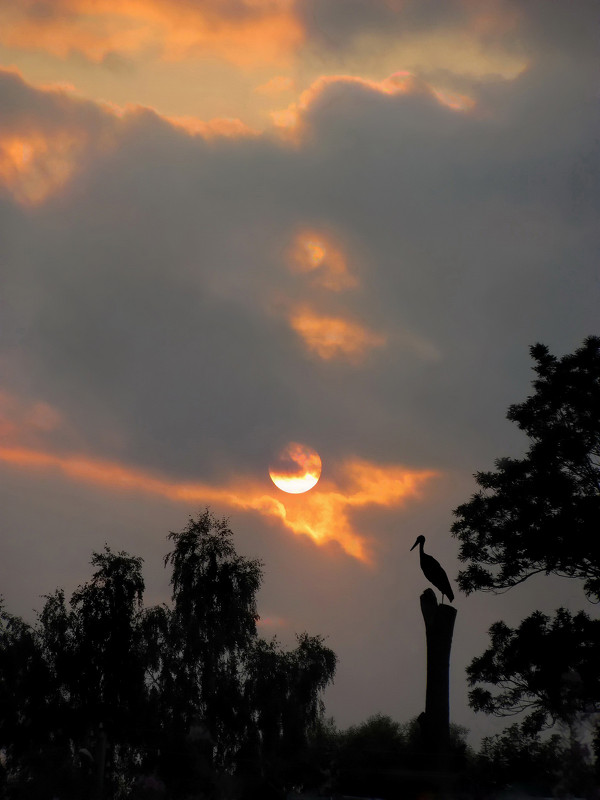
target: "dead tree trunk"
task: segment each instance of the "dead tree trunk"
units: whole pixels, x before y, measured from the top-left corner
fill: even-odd
[[[449,673],[450,655],[454,625],[457,612],[453,606],[438,604],[434,591],[428,588],[419,597],[426,630],[427,658],[427,675],[425,715],[421,719],[426,748],[431,753],[433,763],[442,769],[445,765],[449,733]]]

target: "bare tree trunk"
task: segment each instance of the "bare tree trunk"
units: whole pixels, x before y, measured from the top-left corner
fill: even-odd
[[[427,662],[426,708],[423,723],[423,728],[427,749],[431,754],[435,765],[442,768],[446,765],[446,754],[449,735],[449,673],[450,655],[454,625],[457,612],[453,606],[438,604],[434,591],[428,588],[419,597],[426,630]]]

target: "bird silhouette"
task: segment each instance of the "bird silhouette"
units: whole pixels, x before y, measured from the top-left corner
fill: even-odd
[[[419,544],[420,565],[425,576],[442,594],[442,605],[444,594],[452,602],[454,598],[454,594],[451,587],[446,573],[437,560],[424,552],[424,547],[425,537],[421,534],[411,548],[411,551]]]

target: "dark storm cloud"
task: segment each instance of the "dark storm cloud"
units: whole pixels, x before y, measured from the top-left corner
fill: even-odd
[[[421,33],[463,31],[486,44],[500,43],[510,51],[534,55],[560,52],[568,53],[577,58],[597,55],[599,18],[597,1],[593,0],[575,0],[569,4],[558,0],[481,0],[477,2],[450,0],[440,3],[435,0],[323,0],[296,0],[296,13],[303,23],[310,39],[317,47],[340,49],[351,47],[357,37],[369,34],[398,39]]]
[[[89,160],[62,191],[33,213],[24,212],[14,230],[10,273],[13,318],[31,291],[36,298],[18,355],[22,362],[21,387],[62,410],[92,454],[147,465],[169,473],[213,480],[235,470],[262,469],[270,454],[289,438],[308,442],[329,458],[346,453],[422,466],[482,466],[505,436],[504,409],[519,397],[529,379],[527,347],[538,339],[565,350],[594,330],[597,304],[595,204],[598,190],[585,168],[595,156],[593,82],[561,65],[553,72],[537,67],[514,82],[486,88],[472,113],[453,112],[425,93],[388,97],[356,85],[331,85],[305,113],[311,134],[297,150],[268,139],[207,142],[184,135],[148,111],[122,120],[75,102],[79,115],[116,131],[113,147]],[[288,326],[285,305],[300,297],[387,333],[388,343],[358,367],[311,357]],[[309,290],[286,269],[285,251],[296,228],[302,225],[325,225],[338,234],[361,286],[335,297]],[[42,96],[11,80],[12,106],[41,107],[45,124],[60,124],[72,112],[69,98]]]
[[[471,472],[491,467],[493,457],[518,454],[525,442],[503,418],[508,403],[521,401],[530,388],[529,344],[541,340],[561,355],[599,327],[597,77],[581,59],[567,59],[551,47],[518,80],[477,86],[474,110],[460,113],[438,104],[425,89],[406,95],[385,95],[358,84],[331,83],[305,111],[306,138],[297,148],[268,137],[205,141],[181,132],[148,111],[119,117],[65,95],[35,91],[14,76],[0,76],[4,131],[36,130],[49,138],[72,130],[79,145],[64,152],[75,166],[64,184],[52,185],[44,202],[31,206],[7,189],[0,198],[2,294],[1,387],[28,406],[43,400],[61,412],[65,425],[44,433],[48,446],[156,470],[168,477],[218,481],[233,472],[265,472],[270,455],[291,438],[308,443],[321,452],[325,474],[338,457],[350,454],[441,470],[422,501],[395,511],[366,509],[357,515],[359,527],[377,540],[379,559],[371,571],[333,546],[321,548],[249,513],[232,514],[240,551],[267,561],[260,613],[285,617],[284,637],[302,629],[325,634],[341,662],[328,709],[344,725],[379,710],[404,720],[422,710],[424,649],[417,595],[427,586],[409,549],[419,532],[450,575],[456,575],[455,543],[448,535],[452,509],[474,490]],[[2,465],[3,585],[9,608],[19,613],[37,605],[35,594],[84,581],[89,552],[108,543],[145,556],[152,603],[165,599],[167,588],[161,564],[167,530],[182,528],[188,509],[159,499],[71,483],[53,474],[34,475]],[[469,724],[463,667],[485,647],[485,628],[499,617],[514,625],[531,609],[583,604],[578,588],[541,577],[500,598],[459,597],[452,678],[452,719]],[[373,350],[363,364],[321,360],[308,354],[288,323],[289,305],[301,301],[332,315],[348,315],[387,335],[387,346]],[[338,293],[310,285],[309,276],[287,271],[287,251],[298,230],[322,229],[338,243],[359,286]]]
[[[412,0],[400,3],[393,0],[297,0],[295,8],[298,16],[302,21],[310,37],[316,43],[329,48],[342,48],[351,44],[357,35],[372,34],[398,36],[423,30],[442,29],[449,25],[464,24],[469,19],[468,10],[464,3],[452,0],[441,4],[431,0]]]

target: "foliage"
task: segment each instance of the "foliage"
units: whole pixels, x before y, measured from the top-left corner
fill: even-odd
[[[530,447],[522,459],[504,458],[496,461],[496,471],[475,474],[481,490],[454,511],[457,519],[451,530],[460,542],[459,558],[469,566],[457,576],[460,588],[467,593],[477,590],[500,592],[510,589],[538,572],[580,579],[588,599],[600,602],[600,409],[600,337],[588,337],[577,351],[557,359],[540,343],[531,348],[537,376],[533,383],[534,393],[522,403],[510,407],[507,416],[530,438]],[[575,719],[600,708],[600,623],[579,612],[575,617],[560,608],[551,619],[536,611],[514,630],[501,621],[490,628],[490,647],[482,656],[474,659],[467,671],[471,687],[470,704],[477,710],[504,716],[526,712],[525,731],[534,732],[559,720],[573,727]],[[491,685],[498,690],[494,692],[476,683]]]
[[[241,668],[256,637],[256,594],[261,584],[262,574],[260,562],[238,556],[232,542],[233,534],[225,520],[218,520],[207,510],[196,520],[191,519],[183,532],[168,534],[175,547],[165,558],[165,564],[172,567],[171,581],[173,606],[168,628],[169,664],[163,674],[163,685],[168,691],[176,717],[171,721],[187,729],[196,720],[201,720],[215,744],[217,764],[221,766],[231,760],[238,739],[248,723],[243,712],[243,690]],[[184,706],[177,707],[177,698],[184,698]]]
[[[370,717],[363,723],[348,728],[342,735],[339,761],[341,768],[352,769],[372,769],[392,768],[404,765],[406,758],[406,737],[402,725],[389,717],[381,714],[377,714]]]
[[[512,629],[502,622],[495,623],[490,630],[490,647],[480,656],[474,659],[466,671],[471,686],[479,682],[497,687],[500,691],[495,694],[478,686],[470,692],[470,703],[474,709],[501,716],[528,712],[523,729],[534,731],[560,721],[567,722],[575,716],[600,710],[600,620],[592,620],[582,611],[574,616],[561,607],[552,619],[537,611],[524,620],[517,629]]]
[[[319,636],[300,635],[296,649],[286,653],[276,641],[266,643],[256,635],[256,595],[262,580],[261,564],[236,554],[227,520],[217,520],[208,510],[178,533],[168,535],[174,546],[164,563],[171,568],[172,604],[143,608],[142,559],[106,548],[92,556],[93,578],[77,588],[67,603],[61,589],[48,596],[35,624],[30,626],[0,608],[0,743],[11,779],[27,786],[27,797],[32,799],[54,793],[63,797],[128,797],[140,772],[165,783],[172,798],[216,794],[224,780],[249,781],[255,794],[263,796],[269,783],[277,794],[306,779],[301,757],[322,717],[321,693],[334,676],[336,657]],[[256,766],[249,777],[248,760]]]
[[[559,783],[563,752],[560,737],[556,734],[545,740],[540,739],[539,734],[525,731],[519,724],[513,724],[498,735],[484,738],[476,760],[476,775],[479,784],[496,788],[504,788],[516,784],[527,785],[532,789],[542,789],[542,793],[550,796],[552,788]]]
[[[469,565],[458,576],[459,587],[468,594],[474,590],[499,591],[517,585],[536,573],[552,574],[583,579],[585,592],[591,600],[600,600],[600,539],[597,534],[600,511],[600,337],[588,337],[577,351],[561,358],[551,355],[547,347],[538,344],[531,348],[537,376],[533,383],[535,393],[522,403],[510,407],[507,416],[530,438],[530,447],[523,459],[504,458],[497,460],[495,472],[478,472],[475,477],[481,491],[455,510],[457,520],[452,527],[453,535],[460,540],[459,559]]]

